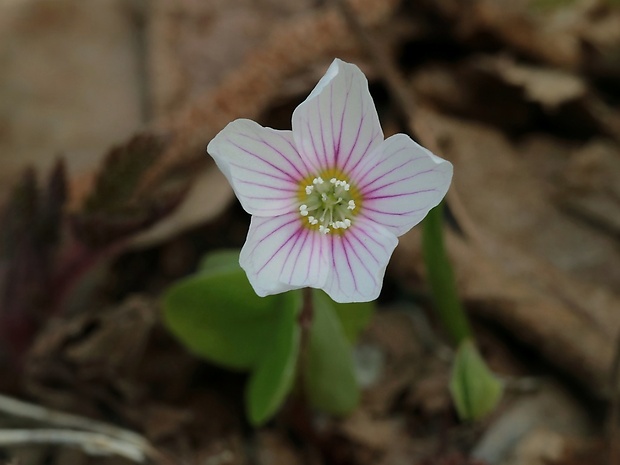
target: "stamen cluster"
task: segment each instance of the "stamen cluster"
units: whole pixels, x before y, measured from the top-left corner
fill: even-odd
[[[318,226],[319,231],[324,234],[337,230],[347,230],[352,224],[352,220],[355,214],[355,210],[357,206],[353,198],[350,184],[346,181],[334,177],[326,182],[320,176],[313,179],[312,184],[305,186],[304,191],[306,195],[299,208],[300,215],[305,218],[310,226]]]

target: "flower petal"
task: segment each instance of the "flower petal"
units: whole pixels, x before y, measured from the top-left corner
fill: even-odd
[[[276,216],[293,211],[296,207],[298,182],[308,175],[308,169],[295,148],[291,131],[280,131],[269,128],[265,128],[250,120],[238,119],[229,124],[209,143],[207,150],[214,159],[222,172],[226,175],[243,207],[248,213],[263,216]]]
[[[293,134],[296,145],[304,159],[318,172],[328,169],[335,168],[348,173],[368,154],[383,141],[383,135],[374,103],[368,89],[367,79],[357,66],[336,59],[311,93],[294,111],[292,119]]]
[[[252,217],[247,239],[240,254],[240,265],[245,270],[256,293],[261,297],[303,287],[322,287],[327,279],[328,269],[325,251],[325,237],[316,231],[305,228],[302,224],[298,212],[285,215],[273,217]]]
[[[385,227],[397,236],[404,234],[423,219],[431,208],[437,205],[445,195],[451,182],[453,168],[451,163],[436,156],[404,134],[397,134],[384,141],[378,149],[380,153],[379,161],[372,159],[361,168],[354,178],[363,197],[361,215]]]
[[[393,234],[377,224],[363,218],[357,218],[355,225],[341,234],[334,234],[326,236],[328,240],[327,247],[331,259],[329,276],[323,289],[334,301],[342,303],[372,301],[378,297],[381,289],[385,272],[390,256],[398,243],[398,239]]]

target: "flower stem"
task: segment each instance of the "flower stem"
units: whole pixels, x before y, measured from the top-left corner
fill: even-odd
[[[297,362],[297,370],[295,384],[291,401],[288,410],[292,429],[299,434],[300,438],[311,438],[315,436],[312,424],[306,389],[306,367],[308,359],[310,332],[314,313],[313,300],[313,289],[309,288],[302,288],[302,307],[298,319],[301,334],[300,337],[300,347]]]
[[[302,288],[302,307],[298,319],[300,330],[300,345],[297,364],[297,368],[296,391],[299,397],[305,402],[306,398],[305,387],[305,371],[308,360],[308,356],[310,336],[314,313],[313,288]]]
[[[423,255],[436,309],[443,324],[451,339],[457,346],[466,339],[471,338],[472,334],[469,322],[457,294],[456,284],[452,267],[445,250],[443,234],[443,202],[430,211],[423,223],[422,243]]]
[[[314,312],[313,305],[313,292],[312,288],[303,288],[302,291],[303,299],[302,303],[302,307],[301,311],[299,315],[299,322],[302,332],[302,337],[307,336],[311,326]]]

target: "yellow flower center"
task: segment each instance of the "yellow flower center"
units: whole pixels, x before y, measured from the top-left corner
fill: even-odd
[[[355,216],[359,213],[361,205],[361,197],[355,187],[350,184],[346,177],[334,170],[323,172],[320,176],[306,178],[301,182],[298,196],[300,201],[299,212],[306,226],[313,229],[318,229],[322,234],[341,233],[352,226]]]

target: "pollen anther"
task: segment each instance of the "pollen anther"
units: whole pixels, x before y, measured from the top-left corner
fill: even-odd
[[[300,199],[304,201],[299,207],[300,214],[308,226],[314,227],[318,226],[318,231],[323,234],[338,231],[343,231],[351,227],[357,211],[353,212],[357,207],[351,191],[351,185],[345,180],[332,177],[326,183],[321,176],[313,177],[311,184],[302,185],[301,195]]]

